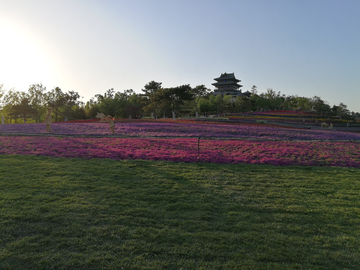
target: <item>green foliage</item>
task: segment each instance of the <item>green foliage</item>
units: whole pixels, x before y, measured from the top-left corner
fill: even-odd
[[[360,262],[360,251],[359,210],[360,170],[347,168],[283,167],[244,165],[193,164],[143,161],[118,161],[102,159],[85,160],[22,156],[0,156],[0,261],[1,269],[329,269],[358,269]]]
[[[217,95],[216,97],[215,95],[215,100],[213,99],[209,99],[212,100],[216,108],[216,112],[217,114],[224,113],[225,105],[225,103],[223,97],[221,95]]]
[[[263,124],[267,124],[267,121],[265,120],[257,120],[256,123]]]
[[[257,106],[263,109],[268,110],[270,109],[271,110],[279,109],[281,106],[284,100],[279,91],[276,93],[272,88],[268,88],[266,92],[261,94],[260,95],[258,101],[257,99],[258,104]]]
[[[237,97],[235,101],[235,104],[236,112],[240,112],[245,113],[251,111],[252,107],[252,104],[249,98],[245,96],[241,97]]]
[[[10,115],[14,117],[18,116],[23,117],[24,123],[26,123],[26,118],[31,116],[32,115],[36,115],[37,111],[33,106],[29,104],[29,99],[27,98],[23,98],[20,102],[19,104],[14,104],[16,105],[11,106],[10,111]]]
[[[196,117],[198,117],[198,105],[201,98],[206,96],[209,92],[209,89],[206,88],[205,85],[199,85],[197,86],[191,90],[192,93],[194,98],[193,99],[194,106],[196,114]]]
[[[42,122],[41,116],[46,114],[45,101],[45,95],[46,87],[45,87],[41,84],[34,84],[30,86],[28,90],[29,98],[31,106],[35,109],[34,118],[37,123]]]
[[[54,108],[55,121],[63,120],[68,119],[75,119],[71,116],[78,115],[86,115],[84,114],[79,114],[78,107],[83,104],[80,100],[80,96],[77,92],[73,91],[69,91],[64,93],[59,87],[56,87],[49,92],[45,93],[45,97],[46,105]],[[75,108],[75,112],[73,111]]]
[[[132,118],[141,113],[142,104],[139,96],[135,94],[132,89],[126,90],[122,92],[115,92],[114,89],[109,89],[103,95],[99,94],[95,96],[98,98],[96,102],[92,101],[87,104],[88,115],[91,115],[91,117],[95,117],[96,113],[99,112],[119,118]]]
[[[74,91],[63,92],[58,86],[46,93],[46,88],[41,84],[34,84],[30,86],[28,92],[21,92],[11,89],[6,92],[0,84],[0,107],[7,123],[17,123],[19,114],[12,114],[19,109],[11,107],[19,104],[26,98],[34,110],[30,115],[36,122],[41,122],[46,113],[46,106],[53,106],[55,120],[93,118],[100,112],[119,118],[132,118],[140,116],[155,117],[161,116],[168,117],[172,114],[186,115],[197,116],[199,112],[205,112],[209,114],[232,113],[268,110],[299,110],[316,112],[318,118],[337,116],[350,121],[358,117],[356,113],[348,110],[346,105],[341,102],[331,108],[327,102],[316,96],[312,98],[297,96],[287,96],[270,88],[263,93],[258,94],[257,88],[254,84],[249,94],[235,98],[230,95],[220,95],[214,96],[203,84],[192,88],[188,85],[184,85],[170,88],[163,88],[161,82],[151,81],[144,86],[142,95],[136,93],[131,89],[116,93],[112,87],[103,94],[98,94],[84,105],[80,100],[80,95]],[[24,122],[30,120],[24,118]]]
[[[157,118],[157,115],[162,111],[166,111],[166,104],[163,103],[159,97],[160,96],[161,96],[160,90],[162,89],[162,84],[163,83],[159,82],[152,81],[147,84],[146,84],[142,90],[145,93],[141,95],[141,101],[144,105],[143,110],[145,111],[143,112],[151,113],[153,116],[155,113],[155,118]],[[157,92],[160,91],[159,93]]]
[[[2,101],[4,94],[5,96],[5,90],[3,88],[3,84],[0,84],[0,110],[2,110],[3,103],[3,99]]]
[[[147,106],[152,110],[158,109],[162,110],[165,115],[165,110],[171,109],[173,117],[175,119],[175,113],[180,107],[182,105],[187,101],[193,100],[193,96],[192,89],[189,84],[176,87],[170,88],[162,88],[157,90],[155,94],[152,94],[150,99],[151,103]]]
[[[199,107],[201,112],[205,112],[209,114],[213,112],[216,112],[216,108],[214,104],[215,96],[211,94],[206,97],[200,99],[199,103]]]

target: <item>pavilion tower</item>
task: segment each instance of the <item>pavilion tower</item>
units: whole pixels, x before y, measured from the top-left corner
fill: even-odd
[[[212,84],[216,87],[213,94],[216,95],[220,94],[223,95],[241,96],[242,94],[241,90],[239,88],[243,87],[238,83],[242,81],[237,79],[236,79],[234,75],[234,73],[228,73],[224,72],[220,77],[213,79],[217,82]]]

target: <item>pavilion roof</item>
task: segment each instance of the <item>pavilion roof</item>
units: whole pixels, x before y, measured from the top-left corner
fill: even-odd
[[[232,80],[238,82],[242,81],[237,79],[236,80],[234,73],[225,73],[227,72],[223,73],[219,76],[221,77],[215,78],[213,79],[217,81],[222,80]]]

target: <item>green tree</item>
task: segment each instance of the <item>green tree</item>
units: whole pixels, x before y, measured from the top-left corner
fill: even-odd
[[[312,110],[316,112],[317,118],[319,117],[328,116],[331,111],[331,109],[329,105],[319,97],[318,96],[314,96],[311,101],[312,106]]]
[[[239,95],[236,99],[235,103],[235,107],[238,112],[246,113],[247,112],[251,111],[252,105],[252,104],[249,98],[245,96],[239,97]]]
[[[63,113],[60,112],[61,108],[65,106],[66,102],[65,95],[61,89],[60,87],[55,87],[55,88],[45,94],[45,100],[48,106],[52,107],[54,109],[53,113],[55,114],[55,121],[58,121],[58,116]]]
[[[344,119],[350,121],[350,120],[354,120],[354,118],[353,116],[347,108],[347,105],[343,104],[345,103],[340,102],[338,106],[333,105],[332,110],[333,114],[338,116],[341,118],[339,119]]]
[[[30,105],[37,111],[34,114],[35,120],[37,123],[41,122],[41,115],[45,115],[46,111],[45,104],[45,93],[46,89],[43,85],[38,83],[38,84],[31,84],[28,90]]]
[[[83,106],[83,102],[81,100],[80,102],[80,97],[79,93],[71,90],[65,93],[64,94],[64,103],[63,107],[64,116],[67,118],[80,119],[84,119],[75,117],[75,115],[80,116],[84,115],[83,114],[79,112],[83,110],[79,109],[82,104]],[[76,111],[77,113],[74,112]]]
[[[142,107],[145,105],[142,103],[144,98],[137,94],[131,89],[125,90],[122,92],[119,91],[115,92],[114,89],[108,89],[103,95],[99,94],[96,95],[97,101],[91,100],[87,103],[85,107],[89,115],[90,112],[91,117],[95,117],[96,113],[99,112],[119,118],[134,118],[142,113]]]
[[[3,84],[0,84],[0,118],[3,114],[3,98],[5,94],[5,90],[3,88]]]
[[[215,97],[214,104],[216,109],[216,113],[219,114],[223,113],[225,108],[225,103],[222,95],[216,95]]]
[[[82,106],[74,106],[72,110],[71,109],[70,117],[73,119],[86,119],[87,117],[86,111],[84,107]]]
[[[264,99],[263,102],[264,109],[268,109],[273,110],[278,109],[280,108],[282,103],[283,103],[283,99],[280,93],[281,92],[275,92],[272,88],[268,88],[266,92],[261,94],[260,96]]]
[[[7,118],[6,121],[8,123],[12,123],[12,119],[14,119],[15,124],[17,121],[18,115],[12,113],[11,109],[12,107],[13,106],[20,103],[22,99],[22,98],[26,97],[26,93],[24,92],[20,92],[13,89],[8,90],[3,96],[3,100],[2,101],[3,105],[2,112],[6,117]]]
[[[284,99],[284,101],[282,105],[286,110],[296,110],[298,106],[297,103],[295,96],[285,96]]]
[[[160,88],[152,97],[152,102],[149,106],[145,107],[146,110],[151,111],[150,109],[152,109],[155,113],[156,111],[156,118],[158,113],[162,113],[164,119],[170,110],[170,113],[172,108],[171,104],[171,100],[168,97],[170,89],[166,88]]]
[[[113,88],[109,88],[102,96],[102,94],[98,94],[94,96],[97,98],[97,103],[99,107],[100,111],[106,115],[110,115],[114,117],[118,116],[117,113],[117,106],[115,98],[115,94],[116,94]],[[117,100],[119,100],[121,95],[120,94],[117,96]]]
[[[234,97],[231,95],[224,95],[223,98],[223,105],[224,103],[223,113],[233,112],[234,106],[235,106],[234,101]]]
[[[169,104],[171,108],[172,112],[172,116],[175,121],[176,117],[176,112],[180,105],[184,104],[185,101],[192,100],[193,98],[192,88],[188,85],[183,85],[177,87],[164,89],[162,93],[162,95],[158,95],[157,98],[159,101],[161,100],[163,104]]]
[[[124,96],[126,100],[124,108],[124,113],[130,118],[137,118],[142,114],[142,110],[143,104],[142,104],[140,96],[135,93],[132,89],[130,89],[124,91]]]
[[[74,118],[70,116],[72,115],[72,110],[79,106],[84,104],[79,100],[81,98],[80,97],[79,93],[71,90],[67,92],[63,92],[60,87],[56,87],[49,92],[45,93],[44,98],[44,99],[47,104],[47,106],[49,106],[53,107],[55,116],[55,121],[58,121],[59,114],[63,119],[70,118]]]
[[[26,122],[26,118],[27,118],[37,113],[36,109],[34,109],[30,103],[29,98],[24,97],[24,98],[21,99],[20,103],[16,104],[11,107],[10,114],[14,116],[18,116],[23,117],[23,120],[25,124]]]
[[[212,112],[215,111],[215,110],[212,105],[210,98],[215,96],[211,94],[208,94],[208,95],[200,99],[199,103],[199,107],[200,111],[204,113],[204,115]]]
[[[194,97],[193,101],[195,108],[196,113],[196,117],[198,117],[198,105],[201,98],[206,96],[208,94],[209,90],[209,89],[206,88],[205,85],[199,85],[192,89],[192,92]]]
[[[257,90],[257,86],[255,85],[253,85],[250,91],[252,94],[253,95],[257,95],[258,91]]]
[[[3,88],[3,84],[0,84],[0,108],[3,108],[1,107],[2,103],[2,99],[5,94],[5,90]]]
[[[312,108],[312,103],[310,98],[304,97],[296,97],[297,105],[298,106],[297,109],[298,110],[306,111],[310,111]]]
[[[99,104],[92,98],[88,101],[87,100],[85,107],[84,107],[86,115],[86,118],[89,118],[94,119],[98,112],[101,112]]]
[[[158,112],[159,114],[159,107],[158,109],[159,102],[158,98],[159,94],[156,93],[161,89],[162,89],[162,84],[163,83],[159,82],[152,81],[150,82],[144,86],[144,89],[142,89],[143,93],[142,95],[142,99],[141,99],[144,106],[143,108],[145,112],[151,113],[152,117],[158,118],[157,117]]]

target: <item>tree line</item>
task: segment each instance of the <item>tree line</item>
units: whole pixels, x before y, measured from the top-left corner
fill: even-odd
[[[79,93],[72,90],[65,92],[59,87],[55,87],[49,91],[41,84],[30,85],[27,92],[16,91],[12,89],[6,91],[0,84],[0,114],[4,115],[6,123],[33,122],[43,122],[46,114],[46,107],[54,107],[53,116],[54,121],[89,119],[95,118],[97,112],[102,112],[106,115],[111,115],[116,118],[139,118],[144,117],[161,118],[189,117],[203,115],[231,113],[245,113],[258,111],[281,110],[311,111],[317,114],[319,118],[334,116],[339,116],[345,119],[353,119],[360,116],[359,113],[350,112],[345,104],[341,103],[331,106],[317,95],[311,98],[296,96],[287,96],[270,88],[263,93],[259,93],[255,84],[249,94],[235,97],[231,95],[215,95],[202,84],[192,88],[190,84],[167,88],[163,87],[161,82],[151,81],[144,86],[140,93],[136,93],[131,89],[116,92],[113,88],[106,90],[104,94],[98,94],[85,103],[81,101]]]

